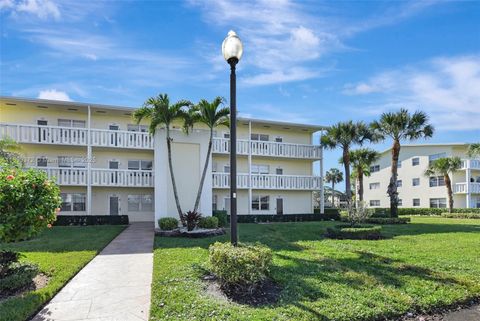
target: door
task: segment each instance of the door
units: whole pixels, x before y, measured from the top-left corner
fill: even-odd
[[[281,198],[277,198],[276,201],[276,214],[279,215],[283,215],[283,199]]]
[[[110,144],[114,146],[117,146],[118,142],[118,138],[117,133],[111,133],[110,136],[111,137],[110,140],[111,140]],[[119,130],[119,126],[117,125],[109,125],[109,130],[117,131]]]
[[[118,173],[119,172],[115,171],[119,169],[119,162],[117,161],[109,161],[109,169],[110,169],[114,170],[110,172],[110,183],[116,185],[118,182]]]
[[[43,128],[39,127],[38,132],[38,141],[41,142],[46,142],[48,137],[47,128]],[[46,126],[48,125],[48,121],[46,120],[37,120],[37,125],[42,126]]]
[[[119,197],[117,196],[110,196],[109,199],[109,209],[110,215],[119,215]]]

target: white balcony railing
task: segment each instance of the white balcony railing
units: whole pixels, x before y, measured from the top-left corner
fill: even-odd
[[[288,190],[315,190],[320,188],[320,184],[321,178],[317,176],[286,175],[255,174],[251,174],[251,188],[256,189],[265,189]],[[229,173],[213,173],[213,188],[230,188],[230,182]],[[241,189],[245,189],[249,188],[249,174],[243,173],[237,175],[237,188]]]
[[[35,168],[46,172],[49,179],[56,178],[56,183],[59,185],[84,186],[88,185],[87,184],[87,170],[82,168],[83,169],[73,168],[51,167],[37,167]]]
[[[461,165],[461,169],[475,169],[480,170],[480,159],[463,159]]]
[[[85,128],[79,128],[51,126],[13,124],[6,124],[2,123],[0,126],[0,138],[8,136],[20,143],[53,144],[68,145],[75,145],[86,146],[88,143],[88,130]],[[141,149],[153,149],[153,138],[145,132],[122,131],[95,129],[90,130],[91,146],[111,147]]]
[[[455,183],[453,189],[454,193],[460,193],[460,194],[469,192],[470,193],[480,194],[480,183],[469,183],[463,182],[461,183]],[[467,183],[468,185],[468,191],[467,188]]]
[[[241,155],[248,155],[249,151],[249,144],[250,146],[252,155],[259,156],[286,157],[295,158],[320,159],[321,155],[321,147],[317,145],[311,145],[263,141],[237,140],[237,153]],[[229,139],[221,138],[213,138],[213,153],[228,154],[230,150],[229,145]]]

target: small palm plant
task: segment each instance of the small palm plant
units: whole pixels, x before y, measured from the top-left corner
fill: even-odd
[[[461,168],[461,159],[458,157],[447,157],[445,158],[440,158],[432,162],[429,166],[425,173],[426,176],[437,175],[441,175],[444,177],[445,185],[447,189],[449,205],[449,212],[451,213],[453,210],[453,204],[454,204],[452,187],[450,175],[449,174],[454,172]]]
[[[187,112],[184,108],[191,106],[191,102],[185,100],[181,100],[171,105],[167,94],[159,94],[158,96],[149,98],[144,104],[143,106],[134,112],[133,117],[136,121],[138,123],[144,119],[150,119],[149,131],[151,135],[154,135],[159,127],[165,128],[166,132],[166,141],[168,156],[168,162],[172,185],[176,205],[179,217],[183,225],[185,225],[183,214],[180,204],[173,168],[172,159],[172,139],[170,135],[170,128],[173,122],[181,119],[185,119]]]
[[[326,172],[325,177],[325,181],[332,184],[332,205],[336,204],[335,203],[335,184],[339,183],[343,181],[343,174],[339,169],[335,168],[332,168]]]

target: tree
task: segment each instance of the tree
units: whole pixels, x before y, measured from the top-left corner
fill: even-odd
[[[480,156],[480,143],[473,143],[469,145],[467,153],[468,157],[472,158]]]
[[[334,191],[335,184],[339,183],[343,181],[343,173],[339,170],[336,168],[332,168],[326,172],[325,177],[326,182],[332,184],[332,205],[334,205],[335,195],[335,189]]]
[[[171,145],[172,139],[170,135],[170,125],[176,120],[185,119],[187,112],[184,108],[193,105],[188,100],[181,100],[171,105],[167,94],[159,94],[158,96],[147,99],[143,106],[134,112],[133,116],[137,123],[139,123],[144,119],[150,119],[149,132],[153,136],[156,132],[157,128],[162,127],[166,129],[166,141],[168,156],[168,162],[172,185],[176,205],[178,213],[183,225],[185,225],[183,218],[183,213],[181,208],[173,169],[172,158],[172,147]]]
[[[20,156],[18,153],[21,149],[21,148],[16,141],[15,141],[9,137],[4,137],[6,138],[0,139],[0,158],[5,160],[7,163],[12,164],[12,163],[20,161]]]
[[[342,161],[344,165],[347,202],[351,201],[350,168],[350,163],[349,150],[351,146],[356,144],[361,145],[367,140],[374,141],[374,137],[368,126],[361,122],[354,123],[352,120],[347,122],[340,122],[328,128],[325,135],[322,136],[321,141],[322,146],[329,149],[334,149],[338,147],[342,148]]]
[[[367,148],[362,148],[356,150],[350,151],[349,156],[352,166],[356,182],[356,191],[357,201],[362,202],[363,200],[364,189],[363,186],[363,178],[370,175],[370,165],[376,161],[379,157],[379,153],[371,149]],[[339,161],[343,162],[343,158]]]
[[[447,189],[449,204],[449,212],[451,213],[453,209],[453,202],[454,204],[453,195],[451,180],[449,174],[454,172],[461,168],[461,159],[458,157],[447,157],[445,158],[440,158],[432,162],[429,166],[425,173],[426,176],[437,175],[441,175],[444,177],[445,185]]]
[[[389,136],[393,141],[392,149],[391,172],[391,176],[388,187],[387,192],[390,198],[390,211],[392,217],[398,217],[398,195],[397,188],[398,166],[398,160],[401,147],[401,142],[404,140],[412,141],[420,138],[427,138],[432,137],[434,130],[433,126],[428,123],[428,117],[425,112],[417,111],[412,114],[406,109],[402,109],[397,112],[388,112],[381,115],[380,120],[372,122],[371,127],[375,135],[378,140],[383,140]]]
[[[197,122],[201,123],[207,126],[210,131],[208,148],[203,171],[196,198],[193,211],[196,212],[198,208],[209,164],[213,141],[213,137],[214,129],[219,126],[225,126],[229,127],[229,119],[230,109],[227,107],[223,107],[224,99],[221,97],[216,97],[212,102],[202,99],[195,107],[195,113],[189,117],[187,126]]]

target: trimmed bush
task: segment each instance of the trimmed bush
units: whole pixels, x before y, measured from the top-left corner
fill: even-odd
[[[101,225],[129,225],[129,220],[128,215],[58,215],[57,219],[53,225],[56,226],[78,226]]]
[[[25,170],[18,168],[5,165],[0,166],[0,241],[7,242],[15,242],[32,238],[48,227],[56,220],[56,215],[60,209],[61,201],[59,187],[49,179],[44,171],[32,169]]]
[[[406,224],[410,222],[412,220],[408,217],[400,217],[396,218],[386,217],[372,217],[368,219],[367,218],[366,223],[383,225],[394,224]]]
[[[444,208],[421,208],[415,207],[413,208],[398,208],[398,214],[401,216],[410,215],[433,216],[440,216],[448,210]],[[475,213],[480,214],[480,208],[454,208],[452,213]],[[390,208],[375,208],[375,213],[372,217],[379,217],[380,213],[384,213],[384,217],[390,217]]]
[[[441,216],[447,218],[451,218],[468,219],[480,219],[480,213],[450,213],[446,212],[448,213],[442,213]]]
[[[211,217],[203,217],[199,220],[198,227],[208,229],[213,229],[218,228],[219,222],[218,218],[213,216]]]
[[[24,262],[21,263],[17,262],[13,263],[9,269],[9,273],[0,279],[0,292],[12,292],[16,290],[24,287],[31,283],[34,277],[39,273],[38,265]]]
[[[176,218],[170,217],[164,217],[166,218],[161,218],[158,220],[158,224],[161,230],[172,230],[178,227],[178,221]]]
[[[333,211],[325,212],[325,214],[295,214],[273,215],[261,215],[263,214],[255,215],[238,215],[237,218],[238,223],[251,223],[274,222],[300,222],[313,221],[336,220],[340,220],[340,215],[338,210]]]
[[[267,247],[258,243],[250,245],[246,244],[239,244],[236,247],[229,243],[224,243],[216,242],[209,247],[209,258],[212,271],[223,285],[243,287],[250,287],[266,279],[271,267],[272,257],[272,251]]]
[[[326,236],[329,238],[340,239],[346,239],[377,240],[381,238],[381,226],[365,225],[356,225],[353,227],[347,224],[342,224],[327,228]]]
[[[228,222],[227,211],[223,210],[214,210],[212,214],[212,215],[218,219],[218,226],[222,227],[226,226]]]

